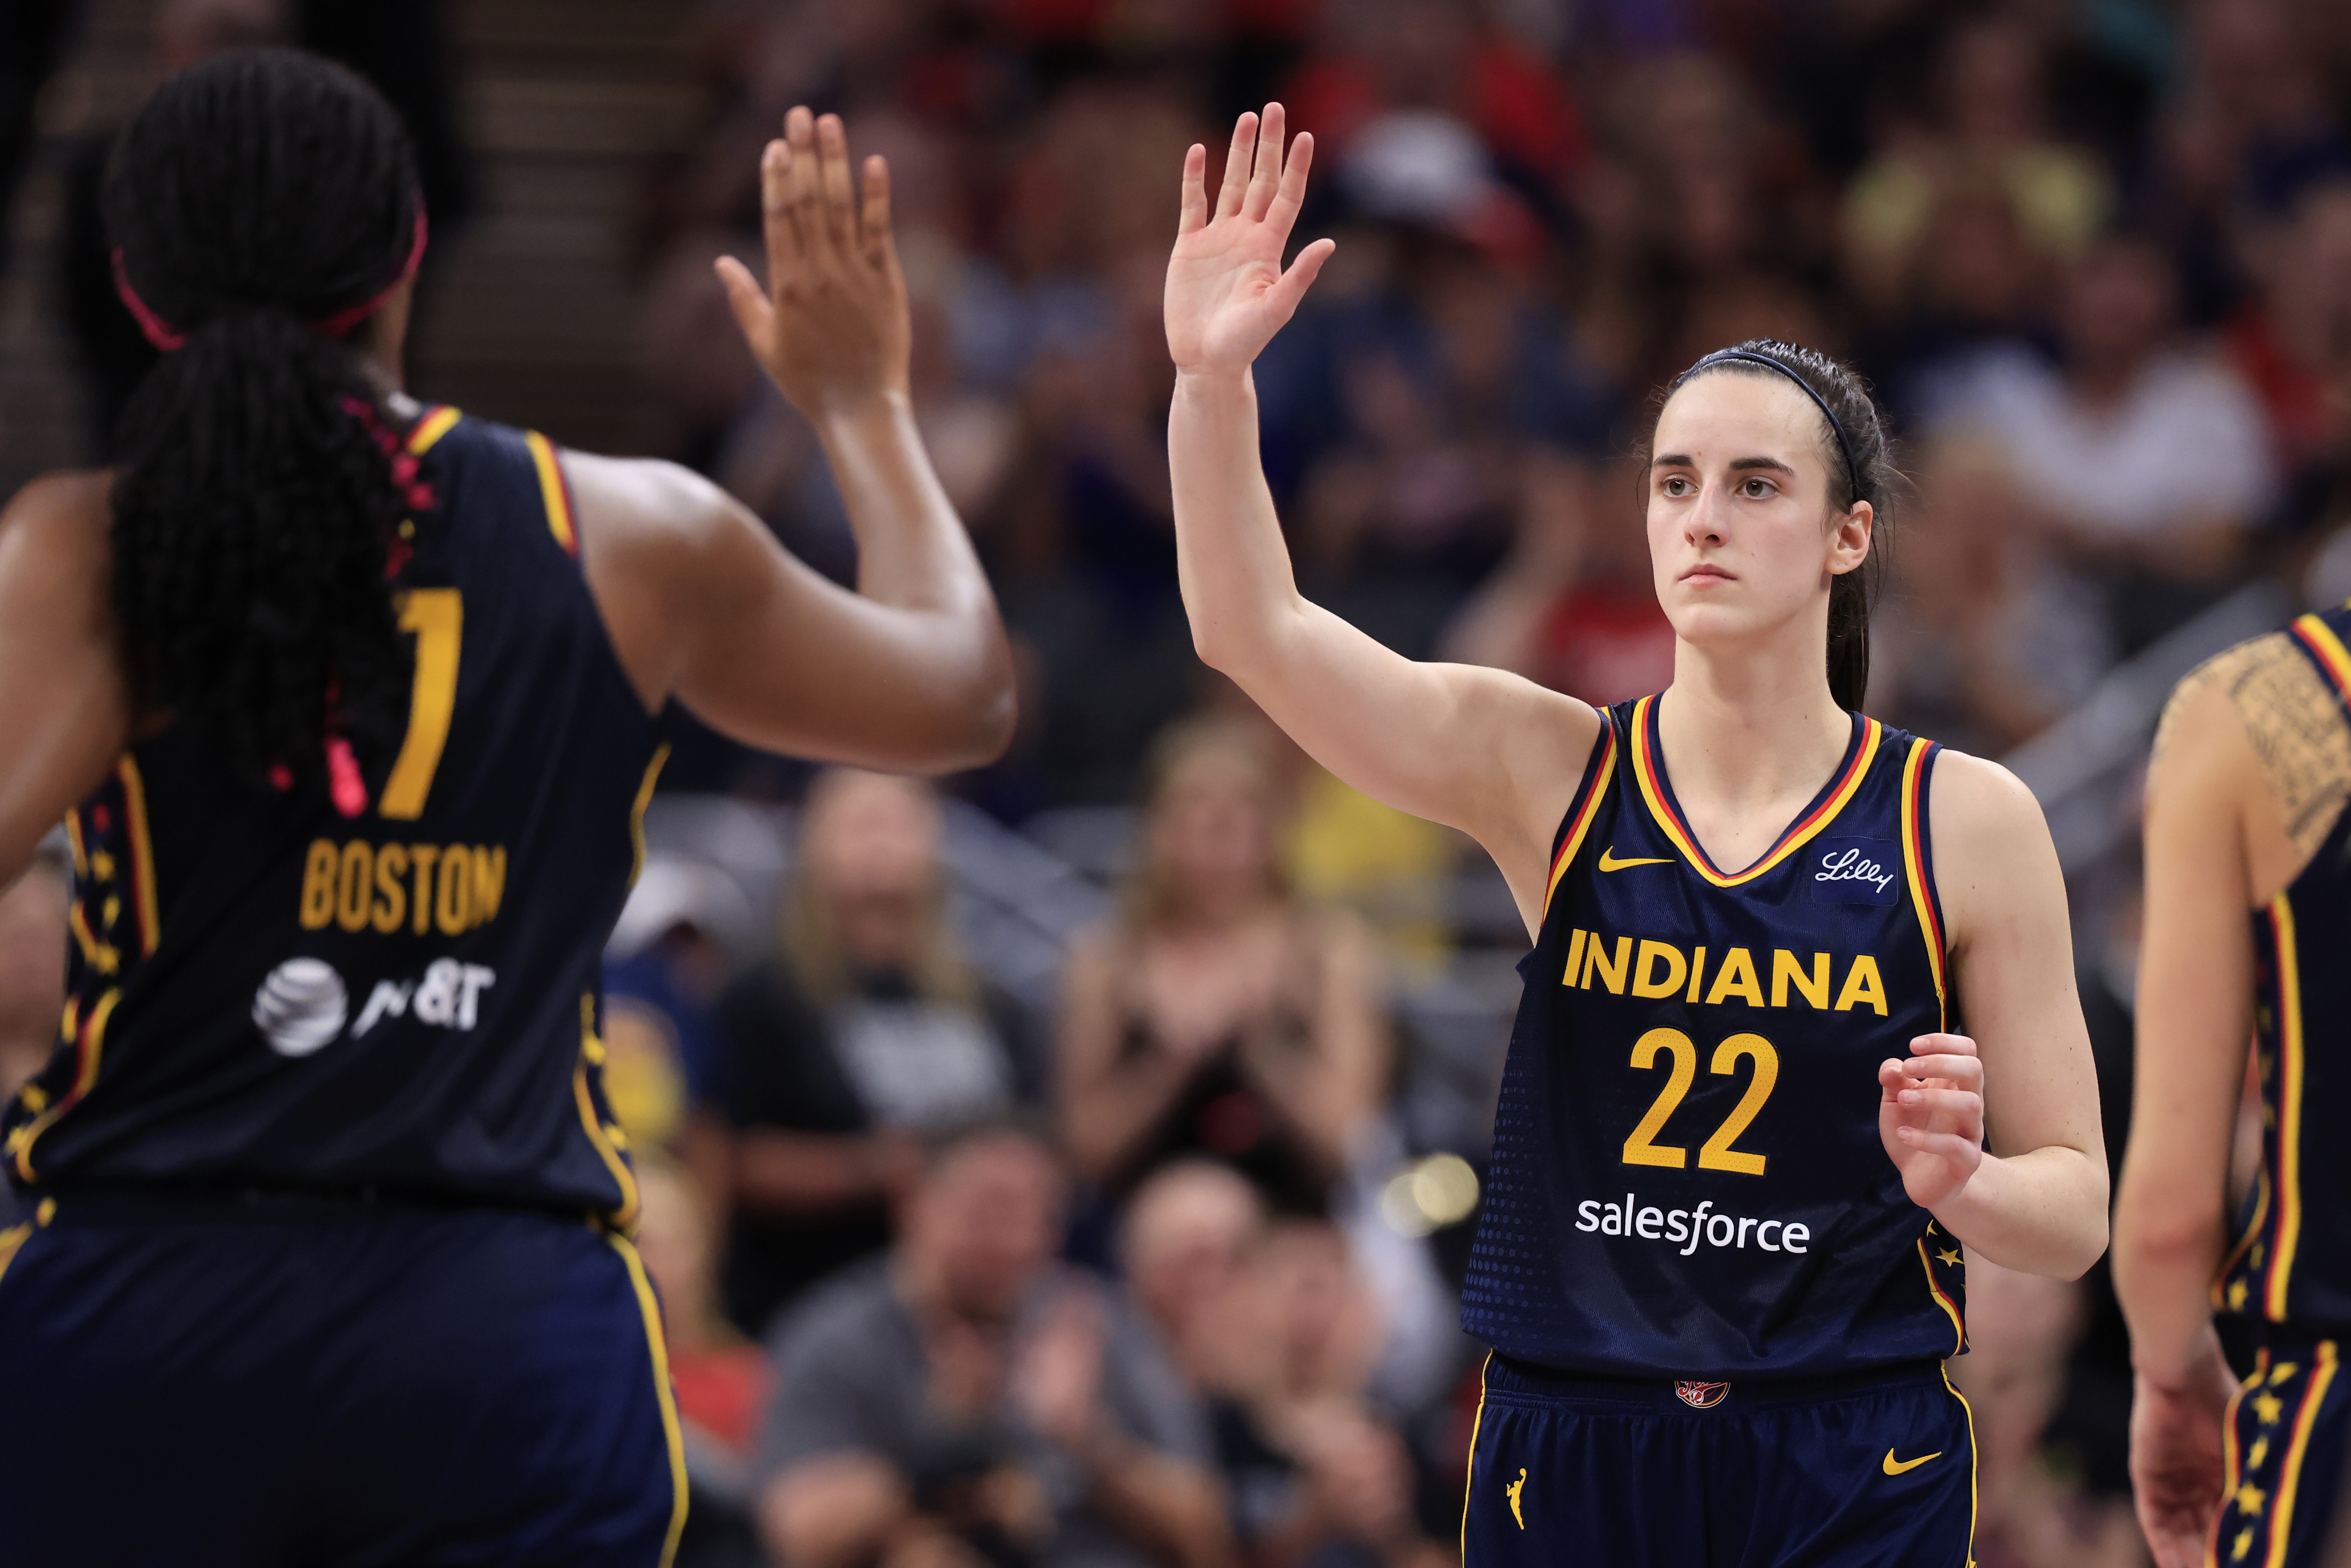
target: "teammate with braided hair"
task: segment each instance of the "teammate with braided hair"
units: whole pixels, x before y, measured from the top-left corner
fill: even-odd
[[[679,706],[746,743],[883,768],[946,772],[994,757],[1012,724],[1010,659],[988,588],[917,437],[907,402],[909,327],[880,159],[852,171],[841,122],[795,109],[761,162],[769,277],[722,262],[721,276],[755,355],[822,438],[861,545],[854,592],[819,579],[716,487],[673,465],[591,457],[401,392],[401,351],[428,223],[400,120],[357,77],[292,50],[219,55],[165,81],[120,138],[105,190],[120,294],[163,357],[128,410],[118,468],[37,480],[0,517],[0,883],[62,818],[74,855],[68,997],[53,1060],[6,1109],[0,1155],[32,1220],[0,1236],[0,1560],[31,1563],[668,1563],[685,1518],[684,1465],[652,1289],[631,1245],[637,1186],[604,1090],[600,955],[643,855],[642,821]]]

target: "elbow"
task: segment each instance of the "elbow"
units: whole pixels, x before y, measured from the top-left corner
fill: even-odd
[[[2189,1203],[2158,1204],[2126,1185],[2122,1201],[2116,1207],[2114,1226],[2114,1266],[2118,1284],[2129,1277],[2178,1265],[2209,1266],[2225,1248],[2225,1226],[2221,1214],[2212,1206]]]
[[[985,768],[999,760],[1010,747],[1019,727],[1019,703],[1016,686],[1008,671],[1002,681],[987,684],[973,695],[969,706],[965,708],[953,755],[940,771],[957,772]]]
[[[2107,1218],[2102,1207],[2058,1261],[2058,1267],[2053,1270],[2053,1277],[2068,1281],[2079,1281],[2107,1252],[2110,1239]]]
[[[1000,644],[992,656],[979,661],[961,679],[943,683],[932,701],[919,744],[894,765],[905,771],[935,777],[983,768],[1003,758],[1018,733],[1019,710],[1019,692],[1010,652]]]

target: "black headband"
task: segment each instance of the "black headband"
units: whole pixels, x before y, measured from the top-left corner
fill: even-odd
[[[1864,497],[1853,448],[1844,426],[1823,394],[1793,369],[1771,356],[1740,349],[1727,349],[1706,355],[1680,378],[1683,383],[1715,365],[1729,361],[1748,362],[1763,367],[1787,378],[1808,396],[1823,413],[1834,434],[1847,467],[1852,499],[1856,502]]]

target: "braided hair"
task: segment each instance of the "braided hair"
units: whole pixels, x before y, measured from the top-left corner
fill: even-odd
[[[1869,614],[1882,587],[1885,559],[1890,551],[1898,476],[1885,424],[1862,377],[1843,363],[1818,350],[1775,340],[1756,338],[1726,352],[1768,359],[1778,370],[1755,364],[1752,360],[1708,355],[1678,375],[1667,390],[1667,398],[1701,374],[1726,373],[1795,379],[1813,393],[1825,413],[1819,436],[1832,509],[1840,517],[1859,501],[1869,501],[1875,516],[1871,549],[1859,567],[1832,578],[1826,646],[1827,674],[1832,694],[1840,707],[1855,711],[1863,706],[1869,679]]]
[[[220,53],[168,78],[121,133],[109,162],[102,202],[122,297],[164,353],[126,406],[111,497],[112,594],[140,705],[205,730],[245,773],[285,783],[328,768],[346,813],[360,774],[380,779],[404,727],[412,666],[387,582],[396,531],[424,497],[381,413],[382,394],[350,340],[422,255],[424,216],[407,136],[397,113],[349,70],[289,48],[248,48]]]

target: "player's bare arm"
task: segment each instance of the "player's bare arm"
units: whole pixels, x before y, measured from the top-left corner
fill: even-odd
[[[1911,1197],[1974,1252],[2008,1268],[2071,1279],[2087,1270],[2106,1247],[2107,1176],[2091,1050],[2076,992],[2062,872],[2038,805],[2022,783],[1997,764],[1948,751],[1939,761],[1930,790],[1937,878],[1950,923],[1955,1009],[1973,1033],[1920,1036],[1910,1059],[1881,1065],[1880,1134]]]
[[[1269,716],[1330,771],[1375,800],[1471,833],[1499,863],[1531,933],[1540,923],[1550,842],[1596,740],[1599,720],[1589,706],[1497,670],[1407,661],[1300,594],[1259,458],[1252,361],[1292,313],[1335,245],[1325,238],[1305,247],[1285,271],[1280,262],[1303,197],[1313,140],[1301,133],[1284,156],[1282,106],[1239,118],[1214,204],[1206,186],[1207,152],[1196,144],[1186,156],[1179,230],[1165,284],[1165,327],[1177,376],[1169,425],[1180,583],[1200,658],[1233,678]]]
[[[729,257],[719,267],[738,320],[759,362],[820,435],[860,545],[856,592],[828,582],[781,549],[760,521],[713,484],[673,465],[566,455],[581,513],[586,568],[632,682],[651,708],[674,695],[722,731],[752,746],[882,768],[939,772],[976,766],[999,754],[1013,726],[1012,664],[991,592],[964,529],[933,473],[910,409],[908,305],[890,232],[888,172],[879,157],[867,160],[858,191],[841,120],[796,108],[761,161],[768,277],[764,287]]]
[[[129,739],[132,720],[109,593],[107,481],[102,474],[49,476],[25,487],[0,514],[0,733],[8,742],[0,755],[0,886],[20,875],[41,839],[99,782]]]
[[[2137,1509],[2160,1568],[2199,1564],[2223,1496],[2222,1416],[2235,1385],[2213,1330],[2210,1290],[2226,1244],[2226,1178],[2253,1009],[2255,954],[2246,913],[2289,879],[2298,861],[2241,716],[2221,684],[2206,682],[2175,698],[2148,779],[2145,834],[2147,910],[2140,969],[2132,1132],[2116,1207],[2116,1285],[2131,1331],[2135,1375],[2131,1463]]]

